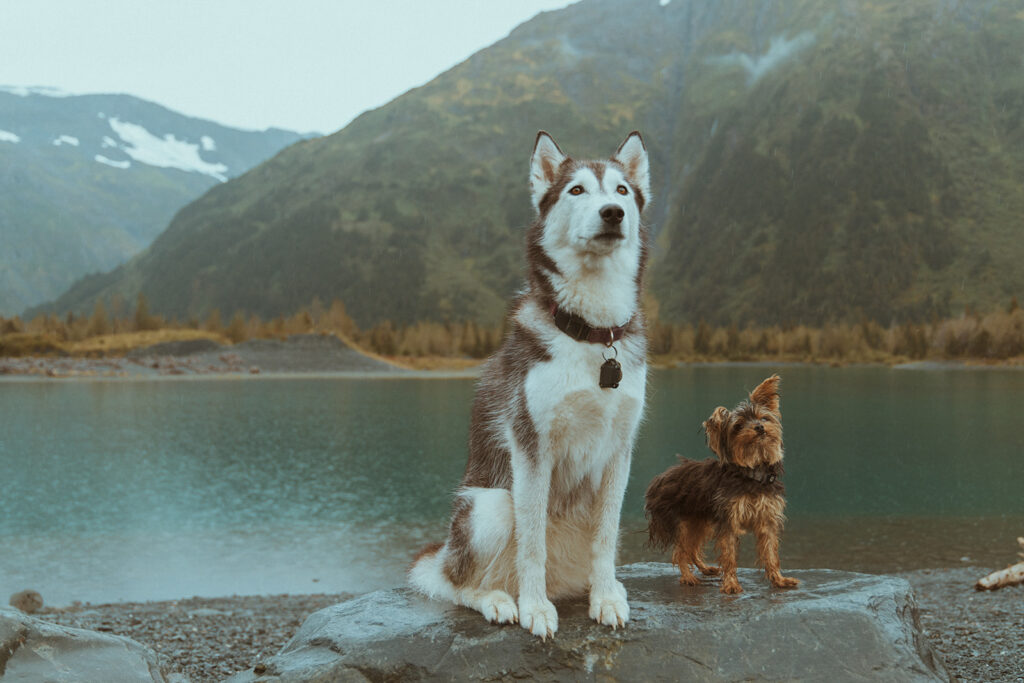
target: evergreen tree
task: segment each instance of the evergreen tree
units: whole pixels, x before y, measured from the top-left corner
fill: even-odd
[[[148,301],[144,294],[140,292],[137,297],[136,307],[134,315],[134,326],[136,331],[144,331],[157,329],[159,327],[157,319],[149,313]]]
[[[98,298],[95,305],[93,313],[89,321],[87,332],[88,336],[97,336],[109,334],[111,326],[107,311],[102,299]]]
[[[245,341],[248,337],[248,330],[245,318],[241,311],[237,311],[233,317],[225,332],[226,335],[231,342],[235,344]]]
[[[204,324],[204,329],[215,334],[223,334],[224,330],[219,309],[215,308],[209,314],[205,323]]]

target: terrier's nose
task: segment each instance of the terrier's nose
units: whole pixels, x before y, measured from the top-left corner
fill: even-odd
[[[763,425],[764,424],[758,423],[755,427],[755,432],[756,430],[757,434],[762,435],[765,433],[765,429]]]
[[[624,209],[620,206],[616,204],[609,204],[602,207],[599,211],[599,213],[605,223],[616,225],[620,223],[624,217]]]

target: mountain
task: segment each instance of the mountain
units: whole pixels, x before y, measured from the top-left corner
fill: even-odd
[[[275,128],[261,132],[242,131],[182,115],[152,103],[125,95],[94,95],[70,96],[49,88],[0,88],[0,245],[0,314],[11,315],[57,296],[84,274],[109,270],[141,251],[167,226],[176,211],[216,185],[237,176],[303,136]]]
[[[774,27],[758,42],[725,38],[726,44],[707,42],[702,58],[692,63],[674,143],[678,160],[687,157],[685,150],[700,150],[684,167],[666,224],[654,289],[666,303],[661,312],[668,318],[728,322],[789,323],[870,318],[884,323],[958,314],[967,306],[984,309],[1001,308],[1024,291],[1024,231],[1019,217],[1024,208],[1024,6],[1020,0],[978,3],[914,0],[910,2],[778,3],[798,12],[784,31]],[[740,34],[757,35],[754,22],[740,29]],[[771,2],[760,7],[774,17]]]
[[[181,317],[242,310],[267,316],[290,313],[314,299],[342,298],[359,325],[416,319],[498,321],[523,272],[523,231],[532,218],[526,187],[527,164],[536,130],[547,130],[574,156],[607,156],[631,129],[642,130],[652,155],[654,203],[646,216],[656,237],[650,283],[663,319],[723,323],[818,323],[830,320],[919,320],[973,308],[1000,306],[1024,291],[1024,247],[1020,218],[1024,205],[1024,0],[585,0],[559,11],[543,13],[456,67],[330,136],[294,145],[250,173],[216,187],[181,211],[148,250],[115,271],[80,281],[50,308],[88,312],[96,298],[145,293],[154,311]]]

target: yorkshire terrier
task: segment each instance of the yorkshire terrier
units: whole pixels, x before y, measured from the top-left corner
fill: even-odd
[[[743,592],[736,575],[738,537],[751,530],[756,538],[758,556],[772,585],[779,588],[796,587],[799,580],[782,576],[778,553],[780,537],[784,522],[785,490],[781,481],[783,453],[781,415],[779,409],[779,375],[773,375],[765,380],[733,411],[719,406],[703,424],[708,444],[717,457],[698,461],[680,458],[680,462],[653,479],[646,492],[645,505],[650,545],[663,550],[674,544],[672,561],[681,571],[680,584],[697,585],[701,582],[690,569],[691,563],[706,576],[722,574],[721,593],[732,594]],[[713,533],[719,554],[720,568],[704,564],[703,546]]]

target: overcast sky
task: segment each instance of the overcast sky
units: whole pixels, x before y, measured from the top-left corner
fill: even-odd
[[[57,87],[75,93],[121,92],[136,95],[192,116],[252,130],[274,126],[305,132],[333,133],[364,110],[382,105],[408,89],[422,84],[481,49],[507,35],[515,26],[543,11],[565,7],[570,0],[97,0],[0,0],[0,85]]]

